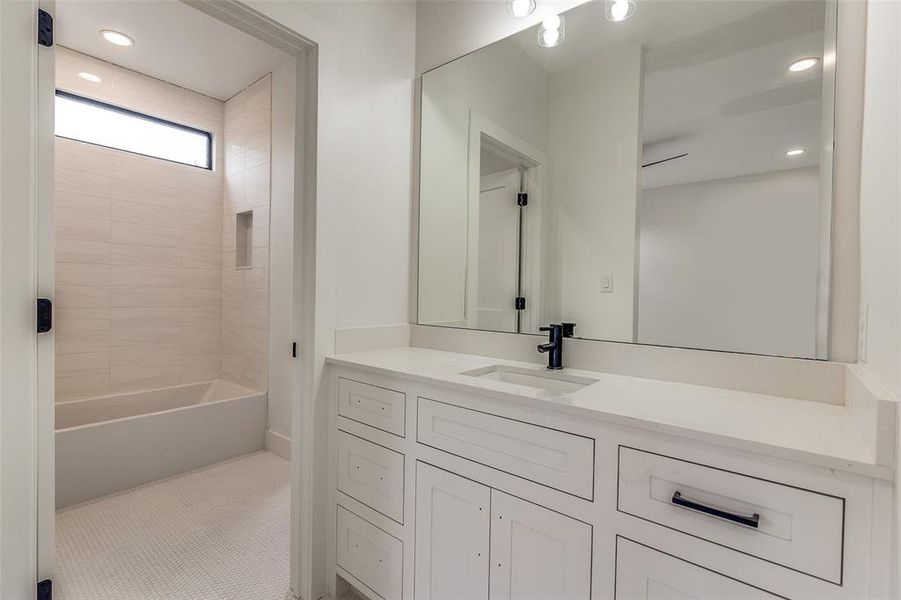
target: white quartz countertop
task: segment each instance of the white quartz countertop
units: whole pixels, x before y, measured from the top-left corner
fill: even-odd
[[[844,406],[703,386],[571,369],[562,372],[570,375],[598,379],[596,383],[570,393],[554,393],[527,386],[473,377],[460,373],[494,365],[503,365],[545,371],[541,365],[413,347],[403,347],[334,356],[327,359],[329,364],[354,368],[417,382],[430,383],[501,399],[509,399],[569,414],[678,436],[883,479],[892,479],[893,471],[889,465],[877,464],[869,443],[848,408]]]

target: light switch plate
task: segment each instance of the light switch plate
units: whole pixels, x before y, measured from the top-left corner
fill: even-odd
[[[613,276],[610,274],[601,274],[601,293],[613,293]]]

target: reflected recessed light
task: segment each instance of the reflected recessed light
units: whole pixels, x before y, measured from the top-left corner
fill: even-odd
[[[103,38],[109,42],[115,45],[126,47],[134,45],[134,40],[128,36],[120,32],[112,30],[101,30],[100,33]]]
[[[796,61],[792,63],[788,66],[788,70],[792,72],[799,72],[807,70],[816,66],[819,62],[819,58],[813,57],[808,57]]]
[[[86,72],[79,72],[78,75],[81,78],[89,82],[94,83],[99,83],[103,80],[100,77],[92,73]]]
[[[805,149],[796,148],[798,149],[792,149],[786,152],[786,156],[796,156],[801,155],[805,153]]]

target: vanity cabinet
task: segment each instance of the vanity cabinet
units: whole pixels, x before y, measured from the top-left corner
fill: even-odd
[[[503,600],[518,598],[561,600],[588,598],[590,594],[591,570],[591,526],[540,506],[421,462],[417,466],[417,497],[415,597],[435,599],[481,599]]]
[[[498,600],[528,599],[555,600],[576,600],[590,597],[591,579],[592,527],[587,524],[538,505],[496,490],[491,490],[491,557],[490,598]]]
[[[371,600],[618,599],[678,599],[784,598],[842,600],[886,597],[888,574],[885,517],[891,513],[890,482],[696,438],[566,413],[512,396],[367,370],[341,364],[329,367],[333,422],[331,484],[334,499],[329,550],[332,583],[338,574]]]
[[[415,587],[415,597],[435,599],[461,599],[484,600],[488,598],[491,493],[488,487],[451,473],[420,462],[416,468]]]

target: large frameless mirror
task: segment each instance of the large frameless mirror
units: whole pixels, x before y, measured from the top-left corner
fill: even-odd
[[[591,1],[531,28],[430,71],[422,75],[418,321],[424,324],[532,334],[548,322],[576,322],[575,337],[614,341],[809,358],[826,358],[829,286],[836,6],[832,1],[743,1]],[[611,20],[611,5],[635,9],[627,20]]]

